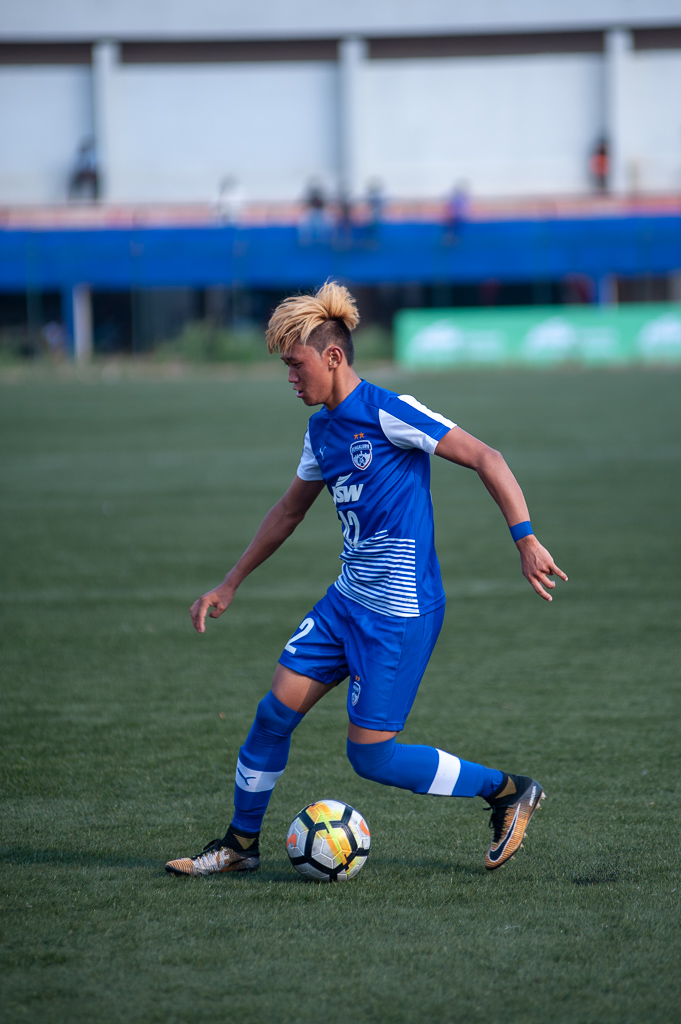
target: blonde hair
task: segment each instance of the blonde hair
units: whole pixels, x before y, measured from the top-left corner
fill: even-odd
[[[360,319],[356,303],[347,288],[333,281],[328,281],[313,295],[298,295],[289,297],[279,304],[270,318],[266,334],[268,350],[271,354],[277,352],[286,355],[298,341],[305,346],[309,342],[319,350],[319,344],[323,343],[322,351],[335,341],[348,351],[350,365],[352,361],[352,340],[349,333],[358,325]],[[316,330],[327,323],[330,329],[318,332],[314,339],[309,338]]]

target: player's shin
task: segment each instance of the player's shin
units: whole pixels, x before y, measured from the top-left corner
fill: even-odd
[[[465,761],[444,751],[429,746],[399,744],[394,739],[374,744],[358,744],[348,740],[347,749],[349,761],[360,776],[383,784],[405,789],[421,794],[467,797],[481,796],[486,798],[498,788],[503,778],[502,772],[474,763]]]
[[[225,838],[232,841],[237,838],[243,848],[242,838],[256,841],[275,783],[285,769],[289,753],[291,734],[304,716],[283,704],[270,692],[258,705],[256,716],[248,736],[240,751],[236,771],[234,804],[235,810],[231,825]]]

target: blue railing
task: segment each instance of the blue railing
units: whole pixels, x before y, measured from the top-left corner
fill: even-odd
[[[5,229],[0,231],[0,287],[3,291],[62,289],[81,281],[102,289],[233,284],[255,288],[307,287],[331,277],[358,284],[470,282],[493,278],[506,282],[557,279],[571,273],[597,278],[609,273],[624,275],[663,274],[681,269],[681,217],[670,215],[548,220],[525,220],[464,223],[453,237],[442,225],[431,223],[383,224],[372,234],[358,226],[350,237],[324,239],[303,245],[296,227],[231,227],[50,230]]]

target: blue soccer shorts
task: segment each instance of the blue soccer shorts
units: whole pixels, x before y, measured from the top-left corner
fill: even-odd
[[[444,605],[419,617],[399,618],[378,614],[343,596],[333,586],[304,619],[285,647],[278,662],[286,668],[331,686],[350,676],[347,704],[350,721],[360,727],[378,730],[401,731],[413,704],[420,683],[440,632],[444,616]]]

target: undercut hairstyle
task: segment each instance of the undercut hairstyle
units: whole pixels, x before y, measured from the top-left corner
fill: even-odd
[[[303,295],[291,296],[280,303],[270,318],[266,334],[268,350],[271,354],[278,352],[286,356],[297,342],[312,347],[321,354],[331,345],[336,345],[342,349],[350,367],[354,360],[354,347],[351,333],[357,325],[360,319],[355,301],[345,286],[328,280],[314,295]]]

